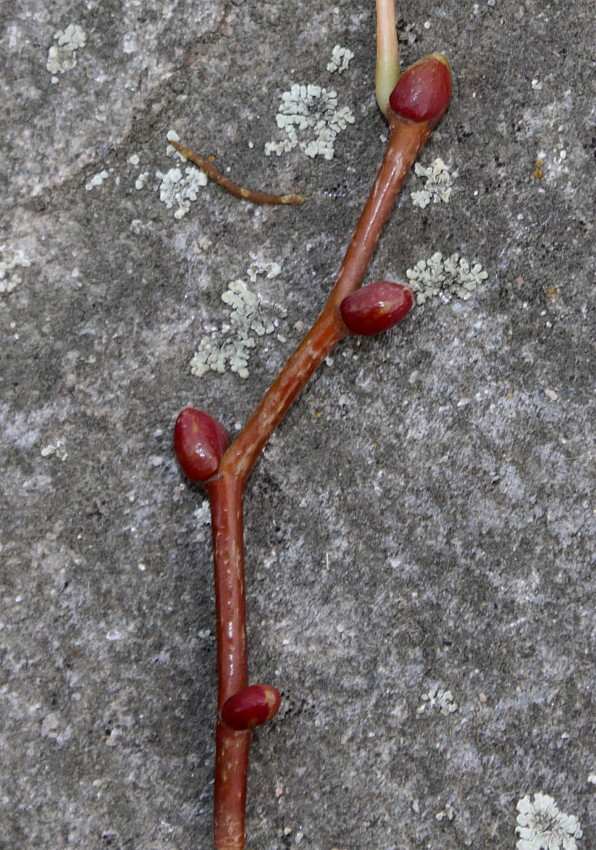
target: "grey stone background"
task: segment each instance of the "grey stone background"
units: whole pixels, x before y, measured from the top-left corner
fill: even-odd
[[[30,264],[8,270],[15,288],[0,295],[2,500],[0,650],[0,849],[5,850],[205,850],[210,847],[215,666],[209,531],[193,515],[204,496],[182,480],[170,446],[177,411],[190,403],[216,414],[231,430],[244,421],[277,370],[322,306],[382,155],[385,126],[373,100],[374,20],[372,0],[336,3],[121,0],[16,0],[0,10],[2,58],[1,246]],[[343,343],[293,407],[252,475],[245,503],[252,678],[276,684],[284,694],[279,717],[254,737],[247,826],[252,850],[513,849],[518,799],[542,791],[583,824],[582,850],[594,846],[593,495],[593,155],[592,4],[520,0],[409,0],[399,3],[405,64],[438,49],[453,61],[454,103],[421,158],[425,165],[440,155],[456,174],[451,203],[416,209],[408,196],[421,182],[411,177],[381,240],[369,278],[396,278],[436,250],[482,262],[490,278],[467,301],[429,302],[382,339]],[[232,279],[245,279],[252,252],[283,266],[278,278],[259,277],[252,288],[285,307],[275,334],[260,339],[246,381],[229,372],[193,378],[187,365],[202,336],[229,316],[220,296]],[[247,184],[308,194],[303,208],[258,208],[238,202],[210,183],[179,221],[152,187],[134,188],[139,172],[170,169],[164,136],[171,129]],[[281,93],[297,82],[332,86],[357,120],[338,136],[334,160],[308,159],[301,151],[266,158],[263,144],[280,136],[274,121]],[[74,67],[53,79],[45,66],[55,33],[73,22],[88,34]],[[336,43],[356,54],[344,75],[330,75],[325,66]],[[450,690],[458,710],[444,714],[421,695]],[[103,169],[109,175],[100,185],[84,188]]]

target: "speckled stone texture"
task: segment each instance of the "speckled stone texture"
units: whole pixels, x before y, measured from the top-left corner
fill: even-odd
[[[372,0],[328,4],[283,0],[144,0],[15,0],[1,7],[1,246],[24,260],[12,292],[0,294],[1,370],[0,849],[7,850],[206,850],[210,849],[215,677],[214,617],[209,530],[194,518],[203,494],[182,480],[171,450],[172,427],[179,410],[192,403],[218,417],[232,430],[244,420],[324,301],[381,158],[387,130],[373,100],[374,18]],[[247,576],[252,676],[279,686],[284,698],[278,719],[255,734],[250,775],[247,846],[253,850],[463,850],[514,850],[517,800],[542,791],[583,825],[578,850],[594,847],[594,673],[593,266],[592,2],[565,5],[545,0],[410,0],[399,3],[405,64],[438,49],[451,57],[455,80],[453,104],[420,159],[426,165],[440,155],[455,177],[450,202],[418,209],[409,194],[423,184],[412,174],[381,240],[369,278],[403,279],[406,269],[437,251],[481,262],[490,275],[467,301],[430,301],[385,337],[342,343],[290,412],[251,476],[246,499]],[[245,275],[254,253],[283,267],[277,278],[257,277],[251,288],[282,308],[275,333],[258,339],[245,380],[230,372],[192,377],[188,364],[202,337],[230,317],[220,293]],[[301,208],[254,208],[208,184],[180,220],[160,201],[156,175],[177,165],[165,152],[169,129],[247,185],[308,195]],[[334,160],[308,159],[300,149],[267,158],[264,145],[281,138],[275,120],[281,94],[297,82],[327,86],[356,118],[336,139]],[[53,77],[45,68],[55,32],[78,23],[88,36],[74,67]],[[342,75],[326,71],[336,43],[356,54]],[[436,695],[450,690],[458,710],[441,713]]]

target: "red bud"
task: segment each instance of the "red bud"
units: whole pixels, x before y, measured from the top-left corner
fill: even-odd
[[[223,704],[221,711],[221,717],[224,723],[233,729],[240,731],[251,730],[254,726],[263,724],[270,720],[277,712],[280,704],[281,696],[275,688],[269,685],[254,684],[236,693]]]
[[[203,482],[214,476],[218,472],[222,456],[230,441],[227,432],[221,424],[208,414],[194,408],[186,408],[179,415],[175,424],[174,437],[174,447],[177,458],[184,473],[191,480],[197,482]]]
[[[417,122],[428,122],[433,125],[437,123],[447,108],[451,96],[452,80],[450,65],[446,57],[439,53],[435,53],[420,59],[403,72],[389,98],[391,109],[401,117]]]
[[[355,291],[346,297],[340,304],[340,312],[343,322],[352,333],[365,336],[375,334],[390,328],[403,319],[413,305],[413,295],[409,289],[400,284],[384,281],[378,281]]]

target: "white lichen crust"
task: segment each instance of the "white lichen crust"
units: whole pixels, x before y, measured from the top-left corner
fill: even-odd
[[[437,709],[442,715],[447,716],[458,710],[458,705],[451,691],[441,688],[438,686],[433,686],[426,692],[422,694],[421,698],[423,702],[417,709],[417,714],[421,715],[430,710]]]
[[[20,250],[13,249],[4,244],[0,244],[0,293],[11,293],[22,281],[22,276],[20,269],[25,268],[30,266],[30,262]]]
[[[108,178],[109,174],[105,169],[92,176],[90,180],[85,184],[85,190],[89,191],[96,187],[101,185]]]
[[[203,542],[208,539],[209,535],[208,533],[211,523],[211,512],[209,499],[203,500],[194,513],[197,529],[197,539],[199,542]]]
[[[136,190],[141,191],[147,187],[158,193],[160,200],[168,210],[174,209],[174,218],[181,219],[189,212],[192,203],[198,199],[199,190],[208,184],[208,178],[204,173],[193,165],[187,163],[186,159],[179,154],[172,145],[168,144],[166,148],[166,157],[175,156],[179,164],[164,171],[156,170],[153,179],[150,170],[141,170],[141,158],[137,153],[129,157],[128,162],[139,171],[134,176],[134,186]],[[170,130],[167,135],[168,141],[179,140],[178,134],[174,130]]]
[[[353,52],[347,48],[336,44],[332,52],[331,58],[327,66],[327,70],[331,73],[336,72],[340,74],[348,68],[349,63],[354,56]]]
[[[185,163],[187,162],[186,158],[171,144],[168,144],[166,150],[166,155],[170,157],[174,157],[178,160]],[[171,128],[166,135],[167,140],[170,142],[180,142],[180,137],[176,131]]]
[[[170,169],[166,172],[156,171],[156,177],[160,181],[157,187],[160,200],[169,209],[176,207],[173,217],[180,219],[186,215],[190,209],[191,203],[197,199],[199,189],[207,184],[207,178],[205,174],[194,166],[187,166],[184,173],[177,167]]]
[[[46,66],[47,71],[54,75],[68,71],[75,67],[77,62],[77,50],[86,46],[86,34],[82,27],[77,24],[69,24],[66,29],[57,31],[54,36],[56,43],[49,48]]]
[[[348,107],[338,107],[337,93],[317,85],[304,85],[294,84],[290,90],[283,93],[276,121],[279,128],[284,131],[287,138],[279,142],[270,142],[265,145],[265,155],[274,153],[278,155],[298,147],[309,157],[321,156],[330,161],[334,155],[334,145],[337,135],[356,119]]]
[[[55,456],[64,461],[68,456],[67,452],[65,449],[62,441],[58,440],[55,444],[53,443],[47,445],[41,448],[40,455],[44,458]]]
[[[414,169],[416,176],[427,178],[423,189],[411,193],[411,198],[414,205],[423,209],[431,203],[448,203],[452,193],[453,180],[448,167],[441,158],[436,158],[428,167],[415,162]]]
[[[467,300],[478,285],[488,278],[488,274],[479,263],[472,264],[456,252],[445,259],[441,252],[435,252],[431,257],[425,260],[420,260],[413,268],[406,271],[409,285],[415,296],[417,304],[424,304],[429,298],[439,296],[443,302],[448,302],[455,296]]]
[[[249,374],[248,367],[249,358],[256,345],[256,338],[273,333],[276,327],[276,320],[272,313],[284,314],[283,308],[264,299],[261,295],[250,290],[243,280],[239,279],[230,283],[227,290],[221,295],[221,300],[231,308],[229,321],[202,339],[197,350],[190,361],[190,370],[193,375],[201,377],[210,370],[222,373],[228,369],[243,378],[247,378]],[[265,273],[269,279],[278,275],[281,269],[277,263],[267,263],[256,258],[249,268],[248,273],[251,280],[255,280],[258,273]]]
[[[516,831],[519,837],[516,846],[516,850],[577,850],[576,839],[581,839],[583,834],[580,823],[575,816],[565,814],[559,810],[553,798],[547,794],[535,793],[533,803],[528,795],[519,800],[517,804],[518,813]]]

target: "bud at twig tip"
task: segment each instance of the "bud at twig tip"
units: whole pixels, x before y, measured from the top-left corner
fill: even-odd
[[[417,61],[402,73],[389,99],[391,109],[401,117],[418,123],[428,122],[432,127],[439,121],[448,106],[452,89],[452,79],[450,63],[442,53],[433,53]]]

